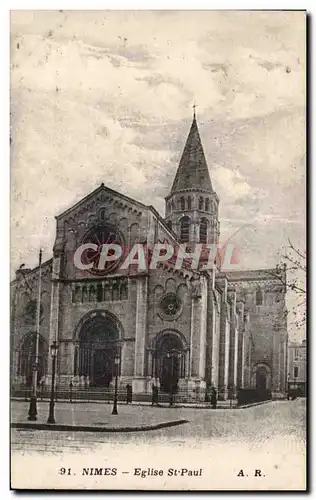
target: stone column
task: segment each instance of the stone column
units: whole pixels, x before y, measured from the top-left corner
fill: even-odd
[[[190,376],[190,352],[188,349],[185,353],[185,378],[189,378]]]
[[[133,392],[137,393],[145,391],[145,383],[144,379],[145,373],[145,352],[147,329],[148,282],[148,275],[142,275],[137,277],[137,291],[136,314],[135,350],[134,369]]]
[[[59,310],[60,288],[60,283],[59,281],[61,265],[61,255],[59,254],[53,257],[52,279],[51,298],[50,318],[49,331],[49,347],[55,341],[59,341]],[[51,357],[49,352],[48,373],[51,377],[52,371],[52,362]],[[57,357],[57,368],[59,365],[59,361],[58,363],[59,354]]]
[[[205,375],[206,327],[206,306],[207,300],[206,283],[203,282],[201,278],[192,282],[192,299],[191,330],[191,343],[190,347],[191,355],[191,377],[195,377],[200,379],[204,379]]]
[[[153,377],[153,358],[152,351],[153,350],[149,349],[147,351],[147,364],[146,375],[149,377]]]
[[[219,366],[218,389],[218,394],[220,399],[227,399],[228,379],[229,357],[229,341],[230,333],[229,324],[227,320],[227,280],[221,280],[220,286],[223,289],[221,303],[220,333],[219,350]]]
[[[244,379],[244,387],[251,387],[251,379],[252,357],[252,338],[251,334],[249,330],[249,321],[250,319],[249,314],[249,310],[245,305],[244,310],[244,320],[243,318],[244,326],[244,346],[245,356]]]
[[[210,386],[213,382],[214,383],[212,375],[214,367],[214,358],[213,360],[214,352],[215,324],[215,309],[216,305],[214,303],[213,290],[214,286],[213,273],[207,276],[207,322],[206,329],[207,327],[206,336],[206,359],[205,376],[206,384]]]
[[[244,347],[245,342],[244,335],[245,331],[244,318],[244,302],[237,302],[238,319],[239,317],[238,326],[239,324],[238,333],[238,340],[237,373],[237,388],[244,388],[244,382],[245,360],[245,345]]]
[[[196,243],[198,242],[199,234],[198,219],[198,214],[196,210],[194,210],[191,218],[190,231],[190,243]]]
[[[230,295],[231,308],[230,329],[229,354],[229,374],[228,378],[229,398],[233,400],[236,396],[237,376],[237,360],[238,344],[237,325],[236,302],[236,292],[231,290]]]

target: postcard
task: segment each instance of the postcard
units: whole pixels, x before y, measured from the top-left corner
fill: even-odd
[[[59,490],[276,491],[306,489],[306,188],[306,11],[92,10],[15,10],[11,12],[10,160],[11,164],[11,318],[10,341],[11,381],[11,489]]]

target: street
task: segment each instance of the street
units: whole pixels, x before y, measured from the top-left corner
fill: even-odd
[[[200,409],[118,405],[118,416],[111,415],[111,405],[97,404],[77,404],[57,403],[56,408],[56,422],[63,417],[66,421],[98,423],[113,425],[113,418],[122,423],[150,423],[180,419],[187,419],[187,423],[158,430],[110,433],[71,431],[24,430],[12,429],[12,485],[26,488],[99,489],[173,489],[277,489],[303,489],[305,484],[305,422],[306,402],[304,398],[293,401],[274,401],[243,409]],[[27,403],[13,402],[14,420],[19,421],[27,415]],[[48,404],[42,403],[38,410],[43,420],[47,417]]]
[[[78,423],[89,422],[112,424],[116,418],[124,425],[129,422],[139,421],[147,423],[183,418],[188,419],[188,423],[173,427],[148,432],[109,434],[77,432],[62,432],[12,429],[12,450],[22,450],[44,451],[49,453],[80,452],[102,446],[103,442],[127,443],[131,441],[135,443],[173,442],[178,445],[185,442],[189,439],[194,439],[197,443],[207,441],[214,442],[245,443],[251,448],[261,448],[276,439],[281,443],[289,454],[305,447],[305,399],[298,399],[294,401],[275,401],[244,409],[219,409],[215,410],[184,408],[154,408],[150,406],[136,406],[118,405],[119,416],[111,416],[111,405],[93,404],[80,404],[58,403],[56,407],[56,422],[62,423],[62,417],[66,413]],[[27,416],[27,403],[14,402],[12,410],[12,421],[23,420],[18,416]],[[46,417],[48,405],[42,402],[39,406],[39,412]]]

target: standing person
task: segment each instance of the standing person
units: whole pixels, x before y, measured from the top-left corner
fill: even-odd
[[[152,405],[158,405],[158,387],[154,384],[153,383],[152,390]]]
[[[69,391],[69,397],[71,403],[72,401],[72,396],[73,384],[72,379],[69,384],[69,389],[70,393]]]
[[[159,401],[159,391],[158,386],[155,386],[155,404],[158,405]]]
[[[152,384],[152,405],[156,404],[155,403],[155,384]]]
[[[132,403],[132,386],[129,384],[127,384],[126,389],[126,404]]]
[[[211,404],[213,409],[216,409],[217,405],[217,392],[214,386],[211,390]]]

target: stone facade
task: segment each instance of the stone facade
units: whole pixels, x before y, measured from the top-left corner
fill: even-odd
[[[172,261],[164,263],[154,270],[140,271],[134,266],[124,269],[115,266],[104,273],[81,271],[74,264],[74,252],[82,243],[109,236],[104,231],[113,231],[123,247],[129,249],[139,242],[150,248],[157,242],[167,242],[175,247],[182,243],[217,243],[219,238],[218,199],[211,182],[196,122],[194,118],[171,192],[166,198],[166,219],[162,218],[152,206],[147,206],[102,185],[73,207],[56,217],[56,235],[52,259],[42,264],[42,278],[39,379],[42,384],[49,384],[51,371],[48,347],[56,339],[58,343],[57,381],[58,387],[67,386],[71,380],[75,388],[112,386],[114,382],[114,356],[119,352],[119,385],[132,384],[134,393],[150,392],[153,382],[166,392],[174,390],[197,394],[203,401],[207,387],[216,386],[220,399],[234,398],[238,388],[259,386],[269,389],[277,396],[286,391],[287,343],[287,330],[284,281],[285,269],[222,272],[215,266],[208,270],[185,268],[177,269]],[[12,349],[11,366],[14,387],[29,383],[34,350],[35,316],[39,270],[20,268],[12,284],[11,345]]]

